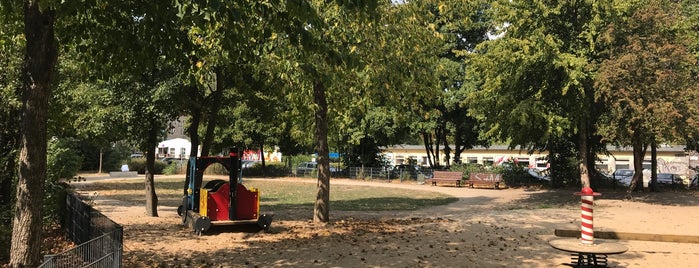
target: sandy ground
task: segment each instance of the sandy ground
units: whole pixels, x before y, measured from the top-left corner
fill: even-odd
[[[548,240],[560,238],[554,236],[554,228],[574,229],[579,226],[580,208],[579,197],[574,196],[572,190],[510,189],[499,190],[446,187],[333,179],[331,185],[359,184],[380,187],[401,187],[440,192],[460,198],[456,203],[409,212],[355,212],[331,211],[331,222],[327,224],[312,224],[312,212],[276,211],[262,211],[275,214],[270,232],[259,232],[237,228],[215,228],[199,237],[188,228],[183,227],[174,207],[159,207],[159,217],[145,217],[143,204],[128,204],[111,200],[105,195],[98,195],[95,207],[124,227],[124,267],[565,267],[571,260],[569,254],[549,247]],[[624,200],[622,193],[608,192],[595,200],[594,221],[595,230],[613,230],[623,232],[699,236],[699,196],[696,191],[667,191],[658,193],[637,193],[632,200]],[[609,267],[696,267],[699,256],[699,244],[621,240],[606,240],[629,247],[626,253],[609,256]]]

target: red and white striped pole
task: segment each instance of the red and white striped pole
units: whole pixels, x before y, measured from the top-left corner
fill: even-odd
[[[600,193],[596,193],[589,187],[584,187],[581,192],[575,193],[575,195],[581,195],[581,244],[586,245],[594,245],[593,213],[594,201],[594,196],[600,196]]]

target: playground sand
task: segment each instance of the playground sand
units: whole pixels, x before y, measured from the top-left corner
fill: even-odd
[[[331,185],[370,185],[378,187],[398,187],[440,192],[458,197],[459,201],[446,205],[408,212],[355,212],[331,211],[331,222],[327,224],[312,223],[312,212],[271,211],[275,218],[269,233],[242,228],[213,228],[204,235],[198,236],[188,228],[183,227],[174,207],[158,207],[159,217],[146,217],[144,205],[111,200],[108,192],[96,194],[94,199],[96,208],[124,227],[124,267],[514,267],[562,267],[571,262],[570,256],[549,246],[547,241],[554,238],[555,228],[572,229],[580,226],[580,196],[573,196],[573,190],[545,190],[534,188],[514,188],[500,190],[439,187],[424,185],[332,179]],[[699,195],[694,191],[666,191],[658,193],[636,193],[631,200],[624,199],[620,188],[619,192],[610,191],[595,199],[594,216],[594,230],[612,230],[622,232],[699,236]],[[621,255],[609,255],[608,267],[694,267],[699,259],[699,244],[622,240],[609,240],[626,246],[630,249]]]

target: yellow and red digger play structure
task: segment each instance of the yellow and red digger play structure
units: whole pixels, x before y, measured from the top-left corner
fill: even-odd
[[[205,232],[213,225],[250,225],[255,224],[264,230],[268,230],[272,220],[271,215],[261,214],[259,210],[260,198],[259,191],[253,188],[249,189],[244,186],[240,174],[241,167],[240,154],[235,148],[231,148],[228,157],[191,157],[189,161],[188,170],[184,185],[184,196],[182,202],[177,211],[182,218],[183,224],[190,227],[198,234]],[[215,162],[222,165],[228,170],[229,176],[228,181],[219,179],[209,181],[202,187],[203,174],[206,168]]]

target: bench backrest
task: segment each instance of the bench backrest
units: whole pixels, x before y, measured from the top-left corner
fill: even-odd
[[[469,176],[469,180],[488,181],[501,181],[502,179],[502,174],[490,173],[471,173]]]
[[[451,171],[433,171],[433,178],[454,178],[463,179],[463,172]]]

